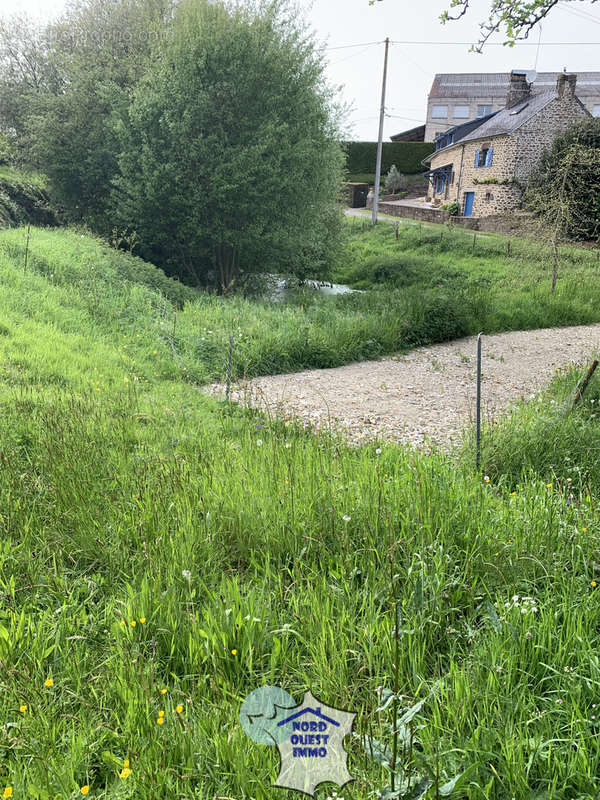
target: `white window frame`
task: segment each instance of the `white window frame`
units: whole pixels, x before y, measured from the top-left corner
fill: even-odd
[[[448,119],[448,105],[433,105],[431,112],[431,119]],[[443,113],[435,113],[441,111],[443,108]]]
[[[595,117],[600,117],[600,104],[594,104],[592,110],[592,116]]]
[[[453,107],[453,118],[458,119],[468,119],[470,114],[470,105],[457,105]],[[460,114],[456,112],[459,110],[463,110],[465,113]]]
[[[477,109],[477,118],[481,118],[488,115],[488,114],[492,112],[492,104],[478,104]],[[480,109],[489,109],[482,113],[480,113]]]

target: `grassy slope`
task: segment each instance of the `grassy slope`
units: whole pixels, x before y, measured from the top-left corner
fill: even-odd
[[[354,220],[350,223],[351,237],[334,276],[335,280],[359,288],[374,288],[391,294],[394,290],[400,293],[435,291],[460,305],[466,319],[464,325],[470,334],[478,331],[493,332],[596,322],[600,320],[600,262],[598,250],[567,247],[560,248],[561,261],[556,292],[551,294],[552,252],[544,243],[493,235],[481,235],[437,226],[399,225],[397,241],[393,226],[383,224],[374,229],[366,229],[362,221]]]
[[[91,796],[110,798],[273,798],[278,759],[275,752],[247,740],[236,719],[241,699],[263,683],[281,684],[298,699],[308,687],[326,703],[358,711],[355,729],[389,743],[389,714],[376,712],[378,686],[391,687],[393,615],[388,574],[391,553],[406,633],[400,649],[399,684],[403,705],[425,698],[412,772],[439,768],[441,779],[472,766],[465,796],[474,798],[595,797],[598,790],[598,663],[600,596],[589,587],[598,567],[597,481],[572,502],[559,479],[576,451],[557,448],[553,465],[522,481],[514,462],[504,478],[511,436],[486,453],[493,480],[487,485],[462,461],[413,455],[397,447],[354,449],[215,404],[182,379],[167,337],[173,315],[166,301],[150,288],[161,276],[74,234],[35,234],[35,271],[25,275],[12,232],[0,240],[0,654],[3,667],[0,696],[0,786],[13,786],[15,798],[68,798],[89,783]],[[353,740],[348,745],[354,782],[343,789],[345,798],[365,798],[386,781]],[[591,402],[571,417],[583,431],[581,442],[598,441]],[[503,609],[514,595],[534,597],[538,612]],[[539,437],[564,428],[564,418],[552,417]],[[118,778],[126,758],[132,774]],[[534,457],[537,439],[532,435],[528,452]],[[179,300],[180,287],[164,286]]]
[[[48,198],[45,191],[46,185],[44,176],[36,173],[23,173],[6,166],[0,166],[0,227],[11,227],[26,223],[47,225],[55,224],[55,217],[48,203]]]

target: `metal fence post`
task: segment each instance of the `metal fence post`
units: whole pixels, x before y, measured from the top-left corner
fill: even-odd
[[[481,453],[481,369],[482,347],[481,339],[483,334],[479,333],[477,340],[477,387],[476,410],[476,467],[478,471],[480,469]]]
[[[229,404],[231,387],[232,375],[232,358],[233,354],[234,338],[233,334],[230,334],[229,339],[228,361],[227,366],[226,394],[226,403],[227,401]]]

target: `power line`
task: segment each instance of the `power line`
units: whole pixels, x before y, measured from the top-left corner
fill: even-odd
[[[473,42],[457,42],[425,41],[392,41],[391,45],[408,45],[431,46],[451,45],[458,46],[471,46]],[[554,46],[600,46],[600,42],[544,42],[543,47]],[[523,46],[538,47],[537,42],[522,42],[518,41],[514,43],[514,47]],[[500,42],[488,42],[484,47],[491,47],[496,46],[503,47],[508,46],[504,43]]]
[[[333,62],[328,63],[330,67],[348,60],[359,57],[372,47],[375,45],[367,45],[366,47],[356,53],[353,53],[338,60]],[[378,44],[380,43],[375,43]]]
[[[573,14],[589,21],[595,22],[600,24],[600,18],[583,9],[573,8],[562,4],[558,6],[563,10]]]
[[[346,49],[354,48],[359,47],[365,47],[373,45],[382,44],[384,43],[383,39],[382,41],[378,41],[366,43],[361,43],[330,47],[322,48],[328,51]]]

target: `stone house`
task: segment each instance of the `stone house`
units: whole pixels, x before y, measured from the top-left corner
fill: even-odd
[[[447,132],[451,128],[471,120],[483,117],[503,109],[510,84],[511,73],[455,73],[435,75],[428,97],[424,141],[434,142],[438,134]],[[600,72],[583,71],[578,73],[577,86],[577,95],[592,116],[600,116]],[[560,72],[536,72],[532,70],[527,72],[528,80],[532,82],[532,90],[535,94],[555,88]]]
[[[462,216],[484,217],[516,210],[520,202],[523,185],[537,163],[543,151],[549,147],[556,135],[575,122],[591,115],[575,94],[577,78],[575,74],[560,74],[553,90],[534,92],[524,73],[514,71],[512,75],[504,109],[453,128],[437,138],[435,152],[422,162],[430,167],[428,174],[429,184],[427,200],[435,205],[458,202]]]

